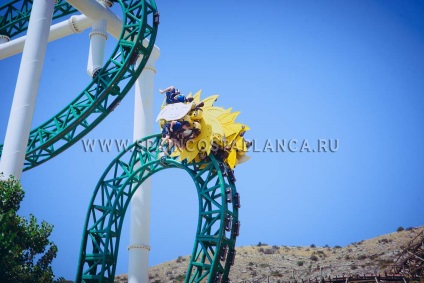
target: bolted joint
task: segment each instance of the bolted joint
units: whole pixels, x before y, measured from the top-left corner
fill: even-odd
[[[5,35],[0,35],[0,44],[3,43],[5,43],[10,41],[10,37],[9,37]]]
[[[229,187],[225,189],[226,197],[226,199],[227,203],[231,203],[232,201],[232,191],[231,187]]]
[[[92,30],[94,31],[90,32],[89,36],[90,40],[92,36],[100,36],[104,38],[106,40],[108,39],[108,35],[105,33],[101,31],[96,30]]]
[[[104,6],[109,8],[113,6],[113,2],[115,1],[105,0],[96,0],[99,2]]]
[[[151,247],[149,245],[145,244],[140,244],[136,245],[130,245],[128,248],[128,250],[140,249],[144,249],[148,251],[152,250],[151,249]]]
[[[224,244],[225,245],[222,245],[220,250],[219,255],[221,261],[225,261],[227,255],[228,249],[228,245]]]
[[[234,223],[233,222],[232,233],[235,237],[239,236],[240,226],[240,221],[238,221]]]
[[[235,249],[231,249],[228,254],[228,262],[231,266],[234,265],[235,261],[236,251]]]
[[[92,78],[95,78],[100,72],[102,68],[100,67],[98,67],[94,69],[92,73]]]
[[[234,196],[234,205],[238,208],[242,207],[241,206],[240,199],[240,194],[238,193],[237,192]]]
[[[79,28],[78,24],[77,23],[77,19],[76,21],[77,17],[75,16],[71,16],[68,20],[68,26],[73,33],[81,33],[83,30]]]
[[[230,231],[231,230],[232,222],[232,216],[228,214],[226,218],[225,219],[225,224],[224,222],[225,229],[226,231]]]
[[[160,21],[160,14],[159,12],[155,12],[154,17],[154,25],[157,26],[159,25]]]

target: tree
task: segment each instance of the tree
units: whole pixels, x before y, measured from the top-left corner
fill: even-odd
[[[52,242],[48,238],[52,232],[53,226],[44,221],[39,225],[34,215],[30,215],[29,221],[23,217],[17,215],[22,200],[25,194],[19,182],[13,178],[6,181],[0,181],[0,282],[4,283],[21,282],[35,283],[44,282],[53,282],[54,276],[51,266],[52,259],[56,257],[57,251],[57,246]]]

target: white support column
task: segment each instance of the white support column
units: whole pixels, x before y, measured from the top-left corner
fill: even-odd
[[[90,45],[88,62],[87,67],[87,73],[90,77],[94,77],[97,73],[103,66],[104,62],[104,54],[106,43],[107,38],[106,27],[107,25],[106,20],[103,19],[95,22],[92,27],[92,31],[89,36],[90,36]]]
[[[7,179],[11,174],[17,179],[21,178],[31,124],[44,60],[48,37],[54,9],[55,0],[34,0],[28,28],[27,37],[22,57],[9,119],[2,156],[0,163],[0,170]]]
[[[130,238],[129,255],[128,283],[148,283],[148,259],[150,248],[150,201],[151,183],[149,178],[137,190],[131,200]],[[136,83],[135,93],[134,120],[134,130],[133,139],[137,140],[148,135],[152,134],[152,128],[154,120],[154,77],[156,73],[154,65],[159,56],[159,48],[153,49],[153,51],[144,69]]]
[[[48,42],[50,42],[61,38],[75,33],[80,33],[94,24],[92,19],[88,18],[84,15],[72,15],[68,20],[58,23],[50,27],[50,33],[48,38]],[[15,39],[0,46],[0,60],[14,55],[22,52],[26,41],[26,36],[22,36]],[[1,37],[0,40],[1,43]]]
[[[90,38],[90,45],[88,62],[87,67],[87,74],[91,77],[95,77],[100,70],[103,66],[104,60],[104,54],[106,43],[107,38],[108,40],[107,31],[107,23],[106,19],[102,18],[94,22],[92,27],[92,31],[89,36]],[[113,2],[106,0],[98,0],[99,3],[103,5],[108,10],[113,4]]]
[[[93,22],[103,19],[106,19],[107,23],[107,30],[110,35],[117,39],[119,39],[122,27],[122,20],[109,9],[105,7],[105,4],[110,6],[111,1],[103,0],[98,1],[94,0],[88,0],[84,1],[76,0],[69,0],[67,1],[81,12],[85,14],[83,15],[72,16],[69,20],[51,26],[49,41],[53,41],[73,33],[79,33],[91,26]],[[26,36],[22,36],[22,37],[15,39],[0,46],[0,60],[22,52]],[[146,38],[143,43],[147,44],[148,40]],[[156,45],[154,48],[157,49]]]
[[[102,0],[98,1],[94,0],[83,0],[85,1],[77,0],[68,0],[66,1],[79,11],[88,17],[94,20],[99,20],[104,18],[108,23],[108,32],[114,36],[114,37],[118,38],[121,32],[122,28],[122,20],[114,13],[109,9],[105,7],[105,3],[113,3],[112,1]]]

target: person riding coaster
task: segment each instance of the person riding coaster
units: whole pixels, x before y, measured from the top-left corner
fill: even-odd
[[[174,145],[183,146],[185,145],[179,141],[183,140],[184,135],[183,133],[188,130],[190,130],[190,122],[188,121],[174,121],[166,123],[165,123],[162,130],[162,141],[159,147],[159,150],[163,151],[163,147],[168,144],[168,148],[172,148]]]
[[[183,103],[187,102],[191,102],[193,101],[193,97],[186,97],[186,96],[181,94],[179,89],[177,89],[173,86],[169,86],[169,87],[163,90],[162,89],[158,89],[161,94],[165,93],[167,98],[166,99],[166,103],[168,104],[179,103],[179,102]]]
[[[163,133],[167,133],[165,125],[174,121],[188,121],[190,125],[189,129],[183,131],[181,135],[172,137],[165,134],[160,146],[167,145],[165,148],[166,152],[160,152],[161,158],[166,158],[164,155],[183,161],[189,162],[201,162],[212,154],[218,162],[222,162],[225,166],[222,174],[229,174],[228,170],[232,170],[239,164],[246,162],[250,158],[246,154],[253,145],[252,141],[246,140],[244,136],[246,131],[250,130],[248,126],[234,121],[241,112],[231,112],[232,108],[215,107],[213,103],[217,101],[218,95],[213,95],[201,100],[201,89],[192,96],[190,92],[186,97],[193,97],[192,102],[184,103],[175,103],[167,104],[165,100],[156,119],[161,129],[165,128]],[[168,91],[170,96],[176,87],[169,87],[168,89],[160,91],[163,93]],[[175,146],[175,144],[180,142],[181,146]],[[172,143],[168,145],[169,141]]]

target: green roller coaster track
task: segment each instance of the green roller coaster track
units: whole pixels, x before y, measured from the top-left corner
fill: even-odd
[[[24,166],[24,171],[32,168],[58,155],[75,143],[94,128],[114,109],[130,90],[145,66],[154,46],[159,22],[155,0],[138,1],[134,0],[119,0],[123,13],[123,25],[121,34],[116,47],[108,60],[100,71],[83,91],[61,111],[43,124],[30,132]],[[5,35],[11,38],[27,29],[33,1],[29,0],[15,0],[0,7],[0,34]],[[77,10],[63,0],[58,0],[54,9],[53,18],[57,19],[76,12]],[[138,65],[134,64],[138,56],[142,56]],[[0,155],[4,147],[0,146]]]
[[[133,194],[144,181],[155,173],[168,168],[177,168],[185,170],[192,178],[196,187],[199,203],[198,223],[194,245],[186,276],[185,282],[229,282],[228,276],[235,257],[235,244],[239,231],[238,209],[240,205],[240,199],[233,181],[226,173],[229,169],[211,155],[205,161],[198,163],[179,162],[175,159],[159,157],[160,135],[154,135],[140,140],[116,157],[106,170],[97,185],[90,203],[85,224],[81,246],[76,282],[113,282],[116,268],[119,243],[124,216]],[[155,0],[119,0],[123,13],[123,27],[117,46],[108,61],[92,81],[70,104],[48,121],[31,131],[27,148],[24,170],[28,170],[56,156],[74,144],[96,126],[117,106],[133,85],[145,66],[154,46],[159,20]],[[11,38],[27,30],[33,0],[15,0],[0,7],[0,34]],[[63,0],[57,0],[52,18],[57,19],[78,11]],[[133,64],[140,55],[141,59],[138,65]],[[0,156],[4,146],[0,145]]]
[[[158,148],[161,141],[161,135],[154,135],[142,139],[135,143],[115,158],[106,170],[97,185],[93,195],[87,215],[81,248],[79,265],[76,282],[113,282],[117,259],[117,254],[124,216],[132,196],[139,186],[148,178],[159,171],[169,168],[177,168],[185,170],[193,179],[198,194],[199,208],[198,222],[194,246],[187,272],[185,282],[228,282],[229,269],[234,262],[236,237],[238,236],[240,225],[238,218],[238,209],[240,205],[240,199],[235,187],[234,182],[221,172],[218,161],[211,155],[205,162],[193,163],[180,162],[174,159],[160,157]]]

